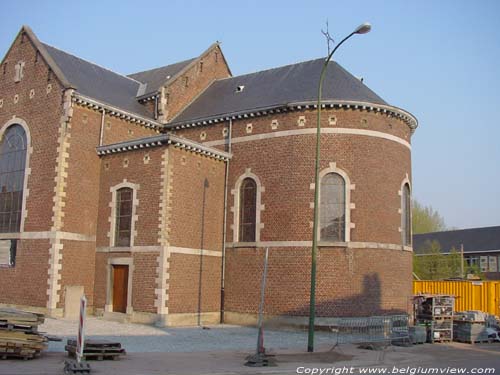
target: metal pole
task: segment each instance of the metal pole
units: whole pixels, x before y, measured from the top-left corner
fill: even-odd
[[[198,298],[198,313],[197,322],[198,326],[201,326],[201,312],[202,306],[201,308],[202,300],[202,283],[203,263],[203,259],[204,237],[204,229],[205,211],[206,195],[206,191],[209,186],[208,178],[205,178],[203,188],[202,212],[201,219],[201,230],[200,253],[200,260],[199,275]]]
[[[308,344],[308,352],[314,352],[314,335],[315,313],[315,300],[316,278],[317,239],[318,235],[319,203],[319,179],[320,157],[320,145],[321,123],[321,100],[323,83],[328,64],[336,50],[348,39],[357,32],[352,32],[339,43],[327,57],[324,62],[319,81],[318,88],[317,113],[316,151],[315,166],[315,178],[314,201],[313,241],[312,242],[311,273],[310,308],[309,317]]]
[[[464,247],[462,243],[461,246],[461,278],[463,279],[465,277],[464,272]]]
[[[267,275],[268,263],[268,254],[269,248],[266,248],[265,252],[264,267],[261,284],[261,297],[259,307],[258,327],[257,350],[257,354],[264,353],[263,340],[262,328],[263,314],[265,291]]]

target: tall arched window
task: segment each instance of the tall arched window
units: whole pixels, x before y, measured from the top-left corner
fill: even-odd
[[[257,186],[255,181],[251,178],[245,178],[241,184],[240,191],[239,234],[239,242],[255,242],[256,238],[256,215],[257,193]]]
[[[16,124],[9,127],[5,132],[1,141],[0,148],[0,233],[20,232],[21,223],[22,205],[27,148],[27,139],[26,134],[22,126]]]
[[[129,247],[131,243],[133,199],[133,189],[126,187],[124,187],[117,190],[116,195],[117,193],[116,199],[117,205],[116,209],[115,246],[122,247]]]
[[[345,241],[346,211],[346,194],[345,181],[343,177],[336,173],[328,173],[321,178],[320,195],[320,241]]]
[[[411,246],[411,197],[409,184],[405,183],[402,190],[402,196],[401,219],[401,225],[403,245],[407,246]]]

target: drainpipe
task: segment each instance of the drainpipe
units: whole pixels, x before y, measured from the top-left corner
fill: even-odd
[[[158,116],[158,95],[156,95],[155,98],[154,115],[154,119],[157,120]]]
[[[225,288],[225,264],[226,242],[226,237],[227,233],[226,229],[227,225],[227,203],[229,170],[229,160],[226,160],[225,172],[224,195],[224,207],[223,228],[222,251],[221,289],[221,307],[220,324],[224,323],[224,310]],[[231,154],[232,123],[232,119],[229,119],[229,127],[227,147],[227,152]]]
[[[99,146],[102,146],[103,144],[104,129],[105,113],[105,109],[102,109],[101,124],[100,131],[99,142]]]

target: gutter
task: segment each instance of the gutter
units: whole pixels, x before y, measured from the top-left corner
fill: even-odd
[[[269,106],[259,107],[209,116],[196,118],[189,120],[178,121],[163,125],[167,129],[181,129],[227,121],[230,119],[237,119],[259,117],[269,114],[308,109],[313,109],[318,108],[314,101],[300,101],[302,102],[279,103]],[[357,109],[369,111],[386,113],[402,119],[410,128],[413,132],[418,126],[418,120],[410,113],[400,108],[382,104],[377,104],[366,102],[335,100],[322,100],[322,108],[334,108]]]

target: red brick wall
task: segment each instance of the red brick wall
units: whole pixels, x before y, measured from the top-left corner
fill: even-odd
[[[220,305],[221,297],[220,293],[221,277],[221,258],[217,257],[204,255],[202,260],[203,266],[200,273],[200,263],[201,257],[197,255],[175,254],[171,254],[170,261],[169,298],[168,303],[169,313],[194,313],[198,312],[198,298],[200,289],[200,278],[201,280],[201,312],[215,312],[220,311]]]
[[[168,101],[164,115],[167,120],[170,120],[178,114],[193,100],[216,79],[224,78],[230,76],[229,68],[226,64],[221,52],[220,48],[217,46],[207,52],[201,59],[203,63],[202,71],[200,71],[200,63],[198,62],[192,66],[174,81],[168,84],[165,89],[165,93],[168,94]],[[188,85],[186,86],[185,82],[186,77],[188,80]]]
[[[40,55],[36,63],[36,50],[27,36],[22,44],[19,36],[4,59],[0,72],[0,100],[3,100],[3,105],[0,109],[0,127],[15,116],[25,121],[29,129],[32,151],[29,161],[30,174],[27,181],[29,192],[26,202],[27,216],[25,220],[24,230],[28,232],[35,231],[49,231],[52,225],[55,168],[57,153],[58,130],[62,113],[62,87],[54,76],[48,82],[48,66]],[[0,302],[5,303],[45,307],[47,299],[48,260],[49,240],[19,240],[18,245],[16,264],[15,268],[0,268]],[[19,82],[14,82],[15,66],[20,60],[25,62],[23,79]],[[51,92],[47,92],[48,83],[52,86]],[[16,94],[19,98],[18,103],[13,102]],[[30,91],[34,89],[34,96],[30,98]],[[5,62],[7,64],[3,75]]]
[[[40,56],[36,64],[35,62],[36,50],[26,36],[22,44],[20,38],[15,40],[12,48],[4,60],[7,64],[5,76],[3,72],[3,65],[0,71],[0,99],[3,99],[3,106],[0,110],[0,125],[2,126],[15,115],[24,120],[29,128],[33,150],[30,159],[31,174],[28,179],[28,188],[30,193],[27,202],[28,217],[25,222],[25,231],[45,231],[50,230],[52,219],[53,194],[57,149],[58,130],[62,113],[62,89],[53,74],[51,81],[47,82],[48,72],[48,66]],[[14,83],[15,70],[14,66],[20,61],[25,61],[24,78],[18,83]],[[31,100],[29,96],[31,89],[35,89],[35,95]],[[47,94],[47,86],[49,82],[52,86],[51,92]],[[15,94],[19,95],[19,102],[14,103]]]
[[[351,211],[351,221],[356,225],[351,230],[351,241],[391,244],[401,244],[400,215],[401,197],[397,194],[406,175],[411,179],[411,153],[407,147],[390,140],[362,135],[338,134],[321,134],[321,170],[328,167],[330,162],[335,162],[337,167],[346,172],[355,188],[351,193],[351,202],[356,206]],[[261,202],[266,207],[261,213],[261,241],[311,241],[313,210],[310,205],[314,198],[314,191],[309,188],[314,179],[315,134],[293,135],[232,144],[233,157],[230,163],[229,189],[234,189],[236,180],[248,168],[258,177],[265,188]],[[411,294],[411,253],[400,250],[327,248],[321,247],[318,262],[318,315],[364,315],[406,310],[408,299]],[[266,299],[266,314],[308,315],[310,279],[310,248],[290,247],[286,248],[271,248],[269,281]],[[256,314],[264,249],[238,249],[227,250],[225,311]],[[410,129],[401,121],[383,114],[356,110],[323,110],[322,128],[347,128],[376,131],[410,141]],[[316,111],[301,111],[250,119],[233,121],[232,138],[291,130],[315,128]],[[206,132],[206,142],[223,140],[222,130],[228,123],[183,130],[175,133],[200,142],[200,133]],[[234,196],[229,193],[228,204],[227,242],[233,242],[233,214],[230,209],[234,204]],[[306,116],[305,126],[298,126],[299,116]],[[278,129],[273,130],[270,123],[274,119],[278,120]],[[329,116],[336,116],[336,125],[329,125]],[[252,133],[247,133],[245,126],[252,122]]]
[[[111,144],[130,140],[158,135],[158,133],[152,129],[132,123],[128,122],[116,117],[105,115],[105,121],[103,139],[103,145]],[[100,128],[101,118],[98,112],[98,123]]]
[[[156,269],[158,265],[157,258],[159,253],[133,253],[134,263],[132,304],[135,311],[156,313],[156,307],[154,306],[156,282]]]
[[[138,217],[136,224],[137,236],[134,242],[135,246],[152,245],[158,245],[159,206],[160,192],[161,164],[163,148],[153,148],[146,151],[137,151],[113,154],[101,158],[101,172],[98,220],[97,247],[110,246],[108,234],[111,229],[109,219],[111,215],[111,206],[112,195],[110,188],[119,184],[126,180],[131,183],[140,185],[137,195],[139,202],[136,213]],[[149,164],[145,164],[143,159],[147,152],[150,157]],[[128,159],[128,166],[124,167],[124,159]]]
[[[411,293],[411,278],[401,276],[411,274],[411,253],[402,251],[388,250],[329,248],[320,248],[317,266],[316,308],[318,316],[362,316],[392,313],[406,311]],[[310,284],[310,248],[270,248],[265,305],[265,313],[272,315],[289,315],[300,316],[308,315]],[[230,249],[227,253],[226,294],[225,311],[255,314],[258,310],[264,255],[264,249]]]
[[[87,298],[89,307],[93,307],[94,301],[93,295],[94,293],[95,259],[95,242],[73,241],[63,240],[62,258],[61,279],[60,283],[61,289],[59,293],[60,297],[58,307],[63,308],[65,300],[65,286],[83,286],[85,294]]]
[[[208,180],[209,186],[206,190],[205,204],[204,243],[204,249],[220,251],[222,247],[223,208],[225,163],[207,157],[177,149],[172,147],[169,151],[169,163],[172,163],[172,192],[173,196],[170,227],[171,231],[169,242],[171,246],[175,246],[200,249],[201,243],[202,215],[204,180]]]
[[[23,240],[18,242],[16,261],[16,266],[11,268],[0,268],[0,303],[42,307],[46,307],[47,299],[47,282],[48,262],[49,258],[48,254],[48,250],[50,246],[49,240]]]

